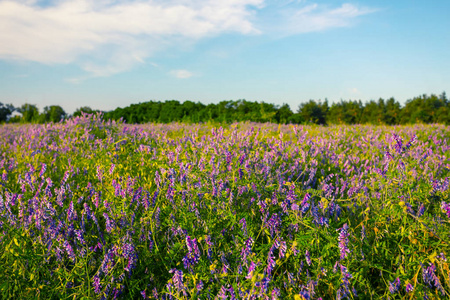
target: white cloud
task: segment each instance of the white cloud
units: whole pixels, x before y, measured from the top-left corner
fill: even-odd
[[[327,30],[331,28],[344,27],[350,26],[356,17],[368,14],[374,12],[374,9],[364,8],[360,8],[351,4],[345,3],[340,7],[332,9],[313,4],[308,5],[298,10],[294,14],[290,13],[286,18],[286,33],[291,34],[295,34]]]
[[[137,63],[144,63],[145,59],[157,51],[179,41],[191,42],[206,37],[214,36],[226,32],[236,32],[242,34],[254,34],[259,32],[251,23],[252,9],[262,4],[263,0],[228,0],[224,1],[178,0],[131,1],[91,0],[56,0],[44,7],[39,5],[39,1],[0,1],[0,59],[34,61],[49,64],[60,63],[64,64],[76,61],[82,68],[94,76],[106,76],[129,69]]]
[[[374,11],[348,4],[332,9],[315,4],[307,5],[297,0],[126,0],[0,0],[0,59],[32,61],[48,64],[62,64],[75,63],[88,73],[85,77],[68,79],[72,82],[78,82],[90,77],[108,76],[128,70],[139,64],[153,64],[148,59],[159,51],[172,47],[186,47],[201,39],[220,35],[224,33],[253,34],[271,34],[278,36],[325,30],[330,28],[350,26],[355,18]]]
[[[186,79],[192,77],[194,74],[191,72],[190,71],[181,69],[182,70],[173,70],[169,73],[173,76],[180,79]]]
[[[362,93],[356,88],[350,88],[349,90],[350,94],[355,95],[359,95]]]

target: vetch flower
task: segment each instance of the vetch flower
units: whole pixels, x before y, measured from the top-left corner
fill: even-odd
[[[442,201],[441,204],[441,210],[442,210],[446,213],[448,218],[450,218],[450,202],[448,203],[447,203],[444,201]]]
[[[340,258],[341,260],[346,258],[348,253],[350,253],[348,246],[349,241],[348,240],[349,234],[348,230],[349,230],[347,223],[345,223],[342,228],[338,229],[338,231],[340,231],[338,239],[339,240]]]
[[[190,271],[192,271],[192,267],[196,264],[198,263],[200,257],[200,253],[198,248],[197,241],[194,237],[193,241],[190,237],[191,236],[186,236],[186,244],[188,249],[188,253],[187,254],[183,259],[183,261],[184,267]]]
[[[94,292],[97,294],[99,294],[101,290],[101,288],[102,288],[100,283],[100,279],[98,275],[95,275],[93,279]]]
[[[309,265],[307,266],[310,266],[312,262],[310,256],[310,254],[308,250],[306,250],[305,255],[307,264]]]
[[[254,242],[252,238],[250,236],[245,242],[244,247],[241,252],[242,262],[243,260],[245,264],[248,256],[251,252],[251,248]]]
[[[417,213],[417,217],[421,217],[424,213],[425,211],[425,207],[423,203],[422,202],[419,208]]]
[[[183,294],[186,298],[187,296],[186,288],[183,281],[183,272],[180,270],[175,269],[171,269],[169,272],[173,274],[172,281],[174,285],[178,292],[179,293],[183,293]]]
[[[421,263],[422,269],[422,275],[424,283],[431,289],[436,288],[440,290],[442,295],[444,295],[444,290],[441,283],[439,279],[435,274],[436,268],[434,264],[430,264],[430,266],[426,267],[422,264]]]
[[[389,282],[389,290],[391,294],[394,294],[398,292],[401,286],[401,283],[399,277],[397,277],[393,282]]]
[[[247,225],[246,220],[247,219],[243,218],[239,221],[239,224],[241,224],[243,233],[244,233],[244,236],[247,236]]]
[[[64,241],[64,247],[66,250],[66,252],[71,260],[73,261],[71,262],[75,262],[76,258],[75,254],[72,247],[68,241]]]

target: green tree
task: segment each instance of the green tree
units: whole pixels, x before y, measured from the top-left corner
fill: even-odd
[[[337,103],[333,103],[329,110],[328,117],[328,122],[335,124],[357,124],[362,122],[363,106],[361,101],[350,101],[352,100],[346,101],[342,100]]]
[[[421,95],[423,96],[416,97],[407,101],[404,108],[402,109],[401,120],[402,123],[436,123],[440,119],[439,115],[442,116],[442,112],[441,107],[447,107],[448,103],[446,99],[445,93],[444,92],[441,98],[433,94],[429,96],[425,94]]]
[[[29,123],[38,121],[39,113],[39,111],[36,105],[28,104],[24,104],[19,108],[16,110],[22,114],[22,122]]]
[[[0,122],[4,122],[8,120],[8,118],[15,110],[14,106],[11,104],[4,104],[0,102]]]
[[[290,108],[288,104],[283,104],[282,106],[278,108],[275,115],[275,119],[277,122],[278,123],[288,123],[289,120],[293,113]]]
[[[326,122],[326,117],[328,104],[326,100],[324,104],[323,105],[319,99],[319,103],[318,103],[313,100],[309,100],[309,102],[303,103],[299,105],[297,113],[301,116],[301,118],[307,122],[313,123],[316,124],[325,124]]]
[[[97,112],[95,111],[88,106],[82,106],[84,107],[77,108],[73,114],[74,117],[77,117],[82,115],[82,113],[86,113],[91,114]]]
[[[42,115],[43,115],[44,122],[52,122],[56,123],[62,120],[66,115],[66,114],[62,107],[57,105],[51,105],[53,106],[48,106],[44,107],[44,111]]]
[[[384,123],[388,125],[392,125],[399,124],[400,120],[401,110],[400,103],[396,101],[392,96],[391,98],[386,101],[385,110],[383,118]]]

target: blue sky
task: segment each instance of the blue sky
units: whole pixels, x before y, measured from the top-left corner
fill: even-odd
[[[445,92],[450,93],[450,22],[450,0],[421,1],[402,0],[390,1],[226,0],[46,0],[0,0],[0,102],[19,106],[25,103],[35,104],[41,109],[49,105],[60,105],[69,113],[82,106],[105,110],[151,100],[177,99],[214,103],[224,100],[244,99],[278,104],[287,103],[295,111],[301,102],[327,98],[331,102],[347,99],[367,100],[394,97],[402,103],[416,95]]]

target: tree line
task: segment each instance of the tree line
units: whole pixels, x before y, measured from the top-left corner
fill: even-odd
[[[179,122],[188,122],[192,123],[205,122],[225,122],[244,121],[323,125],[332,124],[360,124],[389,125],[423,123],[437,123],[450,125],[450,102],[444,91],[441,95],[423,95],[407,100],[403,107],[394,98],[373,100],[364,103],[360,100],[341,100],[330,105],[327,100],[311,100],[300,104],[294,113],[288,104],[278,105],[269,103],[243,100],[230,100],[206,105],[199,102],[188,101],[180,102],[176,100],[158,101],[150,101],[112,110],[104,113],[104,118],[117,120],[121,118],[128,123],[141,123],[156,122],[160,123]],[[55,122],[72,117],[79,116],[83,113],[91,113],[98,112],[88,107],[81,107],[76,110],[73,115],[69,115],[59,106],[47,106],[41,113],[35,105],[25,104],[18,108],[14,108],[11,104],[5,105],[0,102],[0,122],[18,123],[16,122],[27,123],[31,122],[38,123]],[[14,111],[20,113],[11,117]]]

